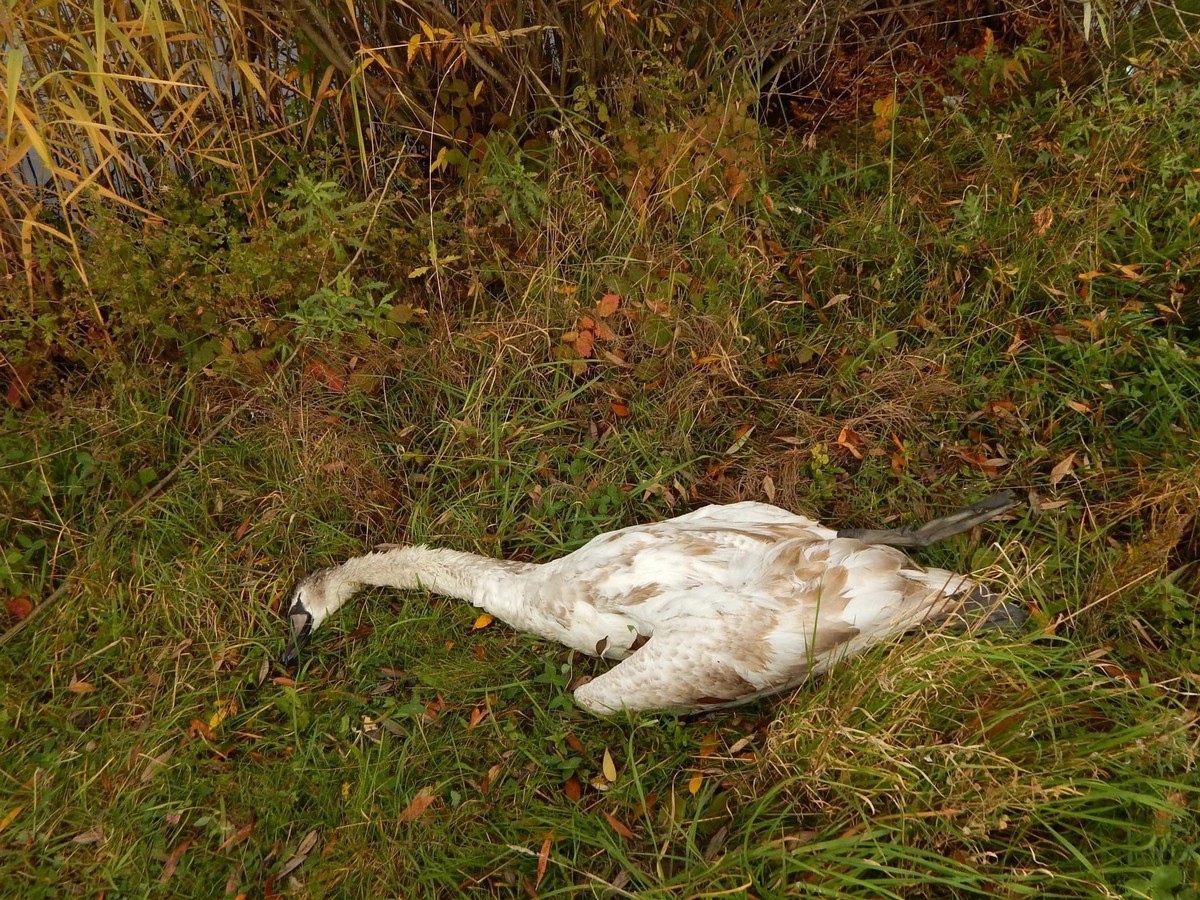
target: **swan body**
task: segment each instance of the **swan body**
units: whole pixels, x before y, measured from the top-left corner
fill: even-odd
[[[839,659],[929,621],[944,618],[963,604],[978,606],[991,595],[972,579],[942,569],[922,567],[887,543],[919,544],[945,535],[907,531],[840,532],[772,505],[747,502],[703,508],[673,519],[601,534],[574,552],[543,565],[506,561],[444,549],[404,546],[371,553],[310,575],[296,586],[289,609],[298,649],[314,629],[364,585],[381,585],[404,589],[423,588],[470,602],[517,629],[538,634],[589,655],[621,662],[575,690],[575,701],[595,714],[655,709],[698,711],[737,705],[793,686]],[[1013,505],[1004,494],[926,526],[955,534]]]

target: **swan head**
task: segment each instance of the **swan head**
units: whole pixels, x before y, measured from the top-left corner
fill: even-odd
[[[339,577],[338,568],[317,570],[303,578],[292,591],[287,606],[287,616],[291,630],[290,639],[281,657],[281,664],[290,667],[296,663],[300,652],[323,621],[348,600],[355,590],[356,586]]]

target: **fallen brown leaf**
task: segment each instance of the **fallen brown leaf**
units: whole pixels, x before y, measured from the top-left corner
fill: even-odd
[[[432,788],[428,787],[422,789],[413,797],[408,806],[399,816],[401,822],[410,822],[420,817],[437,798]]]
[[[239,829],[229,837],[218,847],[218,851],[223,851],[240,843],[246,839],[254,831],[255,823],[251,822]]]
[[[544,840],[538,857],[536,875],[536,879],[534,884],[535,890],[541,883],[544,877],[548,863],[549,854],[554,837],[554,833],[552,831]]]
[[[140,783],[145,784],[149,782],[159,770],[163,768],[172,755],[174,751],[173,749],[168,749],[148,761],[140,777]]]
[[[627,840],[633,840],[635,836],[633,831],[608,812],[604,812],[603,816],[610,826],[621,836]]]
[[[468,727],[468,731],[472,730],[488,716],[488,709],[483,706],[479,706],[472,709],[469,718]]]
[[[191,734],[201,737],[206,740],[212,742],[216,741],[216,736],[212,728],[211,728],[200,719],[194,718],[190,720],[188,730]]]
[[[1074,469],[1077,452],[1072,452],[1052,468],[1050,475],[1050,482],[1051,486],[1056,486]]]
[[[278,880],[285,877],[305,862],[316,843],[318,838],[318,830],[312,830],[305,835],[297,849],[296,853],[282,868],[274,877]]]
[[[188,838],[177,845],[170,853],[165,864],[159,880],[159,884],[165,884],[170,880],[174,873],[182,856],[187,850],[193,842],[194,838]]]

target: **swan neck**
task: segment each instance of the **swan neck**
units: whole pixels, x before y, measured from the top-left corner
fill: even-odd
[[[343,602],[364,586],[382,586],[405,590],[421,589],[467,601],[479,606],[487,587],[505,574],[505,563],[475,554],[443,549],[433,549],[423,546],[407,546],[369,554],[349,560],[335,570],[342,585],[337,594]]]

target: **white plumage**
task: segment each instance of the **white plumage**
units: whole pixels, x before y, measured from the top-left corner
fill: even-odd
[[[604,533],[569,555],[542,565],[496,560],[468,553],[412,545],[371,553],[307,576],[295,589],[289,609],[296,644],[284,657],[289,663],[314,629],[364,585],[421,588],[470,602],[517,629],[535,633],[584,653],[622,662],[574,691],[578,704],[598,714],[651,709],[705,710],[734,705],[792,687],[841,658],[966,605],[979,608],[991,595],[966,576],[920,566],[890,544],[919,546],[971,527],[1011,507],[1009,495],[1000,495],[914,531],[837,531],[773,506],[752,502],[707,507],[667,521]],[[1009,621],[1020,614],[1008,606]]]

